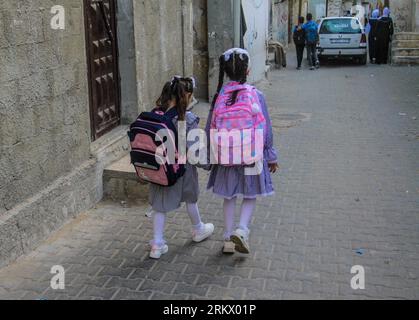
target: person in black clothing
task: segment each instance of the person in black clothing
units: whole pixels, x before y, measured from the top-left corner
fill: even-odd
[[[379,14],[379,10],[377,9],[373,11],[372,16],[369,20],[367,27],[368,39],[369,45],[368,43],[370,61],[372,63],[376,62],[377,41],[377,31]]]
[[[386,7],[383,12],[383,16],[378,20],[377,33],[377,39],[376,64],[387,64],[388,60],[390,44],[392,37],[394,33],[394,27],[392,18],[390,16],[390,10]]]
[[[296,47],[297,57],[297,64],[298,62],[297,70],[300,70],[304,54],[305,44],[306,40],[305,39],[305,32],[302,27],[304,23],[304,17],[300,16],[298,20],[298,25],[294,27],[293,35],[293,39]]]

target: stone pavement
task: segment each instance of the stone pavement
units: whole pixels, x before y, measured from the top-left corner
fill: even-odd
[[[183,209],[169,217],[166,234],[171,251],[159,261],[148,260],[147,243],[152,235],[151,220],[145,217],[146,206],[126,206],[116,203],[103,203],[68,224],[32,253],[0,271],[0,299],[383,299],[419,299],[419,253],[418,164],[419,68],[409,67],[339,65],[332,64],[315,71],[295,71],[291,56],[289,69],[270,73],[270,80],[260,84],[269,102],[277,146],[280,151],[282,171],[275,178],[277,196],[259,201],[253,224],[250,255],[223,256],[220,252],[223,220],[221,200],[203,191],[208,174],[201,171],[202,191],[200,206],[204,219],[216,224],[216,233],[209,241],[199,244],[191,243],[189,221]],[[50,289],[51,269],[55,264],[65,267],[65,290]],[[351,290],[351,268],[354,264],[365,267],[365,290]],[[199,113],[204,115],[206,110],[200,108]]]

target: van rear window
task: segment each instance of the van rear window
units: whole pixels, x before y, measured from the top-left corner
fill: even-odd
[[[361,27],[359,21],[355,19],[332,19],[328,20],[324,20],[321,26],[320,31],[321,34],[333,34],[338,33],[345,34],[362,33]]]

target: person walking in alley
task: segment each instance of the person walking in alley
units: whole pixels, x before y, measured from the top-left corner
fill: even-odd
[[[254,130],[250,135],[256,134],[257,129],[263,129],[263,145],[254,148],[247,144],[241,143],[243,154],[248,153],[244,147],[251,148],[249,153],[255,154],[255,160],[239,164],[228,165],[221,162],[212,166],[208,187],[215,194],[223,198],[224,202],[223,208],[225,221],[224,243],[223,252],[230,255],[236,251],[248,254],[250,250],[249,245],[250,225],[258,197],[273,195],[274,189],[270,173],[274,173],[278,170],[277,156],[273,143],[273,131],[264,95],[254,87],[246,84],[249,71],[250,56],[246,50],[235,48],[227,51],[219,58],[220,66],[218,89],[213,101],[206,128],[208,137],[214,131],[218,132],[239,130],[239,138],[246,134],[245,130]],[[238,197],[243,197],[241,208],[240,222],[238,228],[234,232],[236,202]],[[210,139],[211,150],[218,149],[218,140]],[[226,73],[230,81],[224,85],[224,78]]]
[[[377,34],[378,26],[379,10],[375,9],[372,14],[371,18],[370,18],[366,28],[366,32],[368,35],[368,41],[369,53],[370,61],[371,63],[375,63],[376,59],[377,47]]]
[[[187,162],[185,174],[177,181],[175,185],[168,187],[161,186],[154,184],[150,184],[150,189],[149,200],[153,210],[153,220],[154,237],[151,244],[150,258],[157,259],[168,252],[168,247],[164,238],[164,232],[166,217],[169,212],[173,212],[180,207],[182,203],[186,202],[186,208],[193,226],[192,239],[195,243],[203,241],[212,235],[214,228],[214,224],[204,224],[201,219],[197,203],[199,194],[199,188],[197,168]],[[194,80],[191,78],[186,78],[174,77],[172,81],[167,83],[164,87],[160,97],[157,102],[158,109],[166,114],[175,111],[177,115],[172,119],[176,129],[178,121],[186,121],[186,135],[190,130],[198,128],[199,119],[193,112],[187,112],[187,108],[193,100]],[[187,149],[190,147],[189,142],[187,142]]]
[[[319,42],[318,27],[317,23],[314,21],[311,13],[308,13],[306,19],[307,17],[307,21],[303,26],[303,30],[305,31],[306,43],[309,55],[309,58],[310,70],[314,70],[315,68],[319,68],[319,63],[317,57],[317,43]]]
[[[390,16],[390,10],[386,7],[383,11],[383,15],[378,19],[377,34],[377,55],[376,64],[386,64],[388,63],[390,43],[392,41],[392,37],[394,33],[394,27],[392,18]]]
[[[297,59],[297,70],[300,70],[304,54],[305,44],[306,40],[305,36],[305,32],[303,29],[304,21],[304,17],[299,16],[298,21],[298,25],[294,27],[293,35],[293,39],[296,47]]]

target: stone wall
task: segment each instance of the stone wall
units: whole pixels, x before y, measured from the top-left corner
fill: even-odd
[[[103,194],[102,179],[103,167],[127,153],[126,127],[91,144],[84,19],[82,0],[68,0],[59,2],[46,0],[7,0],[0,2],[0,209],[0,267],[8,264],[23,254],[31,251],[52,232],[58,229],[66,221],[89,209],[101,199]],[[51,29],[51,8],[59,3],[65,7],[65,30],[55,30]]]
[[[412,25],[414,26],[414,30],[412,31],[419,32],[419,0],[414,0],[414,16],[412,20]]]
[[[332,17],[335,16],[340,16],[342,13],[342,0],[329,0],[328,3],[327,15]]]
[[[243,37],[244,46],[249,52],[251,60],[251,70],[247,80],[250,82],[257,82],[265,78],[267,71],[267,67],[266,63],[267,59],[267,41],[269,38],[269,28],[270,20],[269,22],[270,1],[242,0],[242,4],[245,22],[246,20],[247,30]]]
[[[292,11],[292,24],[293,26],[297,24],[298,22],[298,18],[300,13],[299,10],[300,9],[299,4],[299,0],[293,0],[292,3],[293,8]],[[308,0],[302,0],[301,5],[301,17],[302,15],[305,19],[306,18],[307,10],[306,8],[308,8]]]
[[[121,119],[122,123],[127,124],[132,123],[134,119],[138,116],[138,103],[136,81],[136,60],[134,36],[133,5],[133,0],[117,0],[117,28],[118,38],[119,60],[121,95]]]
[[[0,216],[60,177],[70,172],[89,157],[90,133],[84,29],[82,0],[66,0],[64,5],[66,10],[66,21],[65,30],[52,30],[50,26],[52,15],[50,11],[56,1],[39,0],[29,1],[20,0],[16,1],[8,0],[0,2],[0,176]]]
[[[197,87],[195,94],[196,97],[206,100],[208,99],[208,42],[207,7],[207,0],[193,0],[193,20],[194,42],[193,48],[194,50],[194,69],[193,73],[197,80]]]
[[[391,12],[391,17],[393,18],[394,24],[395,32],[408,32],[413,30],[412,21],[412,14],[414,14],[413,6],[412,1],[408,0],[392,0],[390,8]]]
[[[280,42],[285,45],[288,45],[288,41],[289,17],[288,18],[289,12],[289,1],[287,0],[286,1],[273,4],[272,11],[272,35],[274,40]]]
[[[134,0],[134,21],[136,56],[137,90],[139,111],[144,110],[149,110],[155,106],[155,102],[161,92],[164,84],[174,75],[184,75],[188,76],[193,74],[193,13],[191,0],[170,0],[146,1]]]
[[[292,3],[293,8],[292,10],[293,14],[291,18],[292,20],[292,24],[290,25],[294,26],[296,25],[298,21],[299,11],[299,1],[297,0],[293,0]]]
[[[212,101],[212,100],[217,88],[219,75],[219,56],[226,50],[234,45],[234,41],[233,11],[233,0],[210,0],[208,3],[208,44],[209,66],[208,78],[209,80],[209,100]]]

